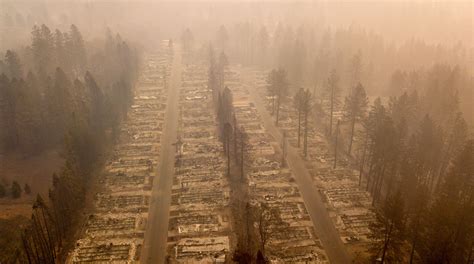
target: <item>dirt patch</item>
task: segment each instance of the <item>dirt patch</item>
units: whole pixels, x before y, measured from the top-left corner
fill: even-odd
[[[57,150],[49,150],[35,156],[25,158],[20,154],[15,153],[2,156],[0,164],[0,180],[9,184],[15,180],[21,185],[22,189],[26,183],[30,185],[33,198],[38,193],[47,198],[48,191],[52,182],[52,174],[60,169],[61,165],[63,164],[63,160],[60,156]]]
[[[371,246],[367,243],[354,243],[356,244],[351,244],[347,245],[347,249],[353,260],[353,263],[369,263],[370,261],[370,255],[367,249]]]
[[[17,215],[29,217],[31,213],[31,206],[37,194],[41,194],[46,200],[48,196],[48,190],[51,186],[52,182],[52,174],[60,169],[64,161],[60,156],[57,150],[49,150],[35,156],[29,157],[24,157],[20,154],[16,153],[1,156],[0,167],[0,182],[7,188],[7,197],[0,199],[0,219],[7,219]],[[9,193],[12,181],[17,181],[20,185],[22,189],[22,194],[20,198],[16,199],[11,198]],[[23,189],[26,183],[31,187],[31,195],[25,194]]]
[[[33,199],[32,200],[32,196],[25,196],[25,194],[22,198],[18,199],[4,198],[0,199],[0,219],[7,219],[11,218],[15,216],[24,216],[29,218],[31,216]]]
[[[29,222],[29,218],[21,216],[17,216],[10,219],[0,219],[0,263],[17,263],[15,260],[17,256],[16,255],[22,247],[21,242],[21,234],[20,230],[26,226]]]

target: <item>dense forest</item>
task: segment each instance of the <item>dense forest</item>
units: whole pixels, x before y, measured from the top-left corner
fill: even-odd
[[[226,26],[217,26],[210,40],[217,50],[225,50],[230,60],[245,65],[252,65],[267,68],[281,68],[287,71],[290,91],[295,92],[301,87],[306,87],[317,97],[323,96],[328,76],[334,71],[337,75],[341,94],[345,95],[360,82],[364,85],[368,95],[372,98],[379,96],[385,97],[397,96],[417,90],[420,96],[426,94],[436,100],[447,100],[439,103],[443,107],[453,107],[455,97],[464,99],[457,102],[460,111],[470,114],[473,110],[469,102],[474,100],[471,88],[473,86],[472,65],[468,58],[470,47],[464,45],[460,42],[454,45],[431,44],[414,38],[409,41],[396,42],[385,39],[383,35],[355,26],[344,28],[323,28],[313,24],[288,25],[280,21],[273,27],[247,23],[238,23]],[[182,31],[181,39],[187,49],[193,48],[202,54],[203,58],[207,57],[208,45],[206,41],[201,47],[192,30],[188,28]],[[472,115],[468,115],[469,124],[473,123]],[[445,91],[448,98],[444,98]]]
[[[75,25],[71,25],[68,32],[52,31],[45,25],[34,27],[31,33],[32,44],[17,51],[8,50],[0,64],[0,106],[0,115],[3,126],[0,142],[2,153],[18,152],[25,156],[36,155],[50,148],[60,149],[65,163],[53,176],[53,183],[46,199],[38,195],[34,204],[31,220],[22,232],[20,241],[13,241],[9,246],[10,255],[6,262],[53,263],[62,259],[77,225],[81,223],[80,213],[85,201],[88,184],[94,171],[102,161],[101,157],[105,152],[105,147],[112,143],[117,134],[118,125],[125,116],[132,99],[132,87],[137,76],[138,54],[118,34],[114,36],[109,30],[103,40],[91,43],[84,40],[79,30]],[[18,197],[21,193],[21,189],[15,181],[11,186],[11,196]],[[1,182],[2,190],[7,189]]]
[[[8,129],[2,130],[1,145],[3,151],[20,151],[26,155],[34,154],[63,142],[66,133],[74,123],[86,122],[94,132],[115,126],[126,109],[127,103],[130,99],[130,91],[131,83],[136,74],[137,59],[135,53],[120,37],[108,32],[102,44],[94,43],[86,44],[76,26],[71,25],[69,32],[63,33],[57,29],[54,33],[45,25],[33,27],[31,45],[17,51],[11,50],[6,51],[4,59],[0,62],[1,80],[1,116]]]

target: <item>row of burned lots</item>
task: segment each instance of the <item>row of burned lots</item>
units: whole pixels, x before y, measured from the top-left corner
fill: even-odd
[[[69,259],[69,263],[131,263],[139,260],[147,219],[150,193],[159,153],[160,139],[166,103],[166,79],[169,75],[172,53],[168,48],[164,48],[158,52],[148,55],[145,60],[141,76],[135,90],[134,101],[127,118],[122,125],[118,142],[109,161],[106,166],[101,177],[101,190],[95,197],[95,212],[89,215],[82,237],[77,241],[76,246]]]
[[[175,172],[172,190],[168,243],[168,260],[173,263],[221,263],[229,259],[230,243],[229,235],[230,229],[230,221],[228,205],[229,187],[225,175],[225,162],[221,150],[221,146],[216,133],[216,118],[212,104],[212,93],[207,87],[207,72],[205,68],[188,64],[183,71],[179,102],[180,106],[179,114],[178,139],[176,143]]]
[[[284,163],[282,156],[282,147],[280,143],[275,141],[263,126],[260,116],[249,95],[249,90],[254,88],[243,85],[239,74],[240,70],[236,67],[226,78],[226,85],[232,91],[233,103],[233,110],[235,114],[235,126],[246,138],[244,175],[248,189],[249,202],[253,212],[252,217],[255,223],[259,249],[267,260],[273,263],[327,263],[327,257],[319,239],[315,234],[313,225],[291,171]]]
[[[332,220],[339,232],[343,242],[350,246],[367,242],[370,236],[369,224],[375,220],[370,195],[360,185],[358,171],[354,170],[348,159],[340,150],[334,147],[344,139],[337,135],[339,128],[338,120],[343,116],[340,107],[334,107],[333,142],[328,142],[324,133],[324,128],[321,124],[321,117],[316,114],[313,109],[318,103],[312,94],[315,91],[309,91],[306,95],[312,99],[310,103],[311,106],[306,123],[304,109],[300,108],[298,102],[304,102],[303,98],[299,99],[297,93],[293,96],[287,96],[279,107],[278,126],[281,132],[287,136],[288,141],[293,147],[298,148],[299,153],[312,177],[316,188],[322,196],[328,208]],[[268,112],[275,112],[275,95],[269,91],[268,72],[262,71],[254,71],[253,74],[260,98],[266,98]],[[324,106],[323,112],[330,112],[329,106]]]

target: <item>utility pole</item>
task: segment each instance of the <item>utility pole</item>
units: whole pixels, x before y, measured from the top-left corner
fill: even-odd
[[[339,133],[340,119],[338,119],[336,127],[335,144],[335,149],[334,153],[335,151],[334,162],[333,169],[336,169],[337,160],[338,148],[338,139]]]

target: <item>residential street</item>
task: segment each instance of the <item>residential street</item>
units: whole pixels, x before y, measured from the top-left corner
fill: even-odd
[[[175,152],[174,145],[177,139],[178,113],[178,104],[179,90],[181,86],[181,73],[182,69],[181,62],[181,54],[178,46],[174,46],[174,52],[172,70],[169,82],[167,108],[165,117],[163,133],[161,137],[161,146],[160,159],[158,165],[158,171],[153,186],[151,202],[146,234],[142,254],[142,263],[165,263],[166,247],[168,234],[169,212],[171,201],[171,192],[174,173]]]
[[[318,191],[311,180],[311,176],[305,166],[304,162],[301,158],[296,149],[287,143],[287,155],[286,160],[294,175],[305,204],[315,228],[316,234],[320,239],[331,263],[350,263],[351,259],[339,235],[330,218],[327,210]],[[251,96],[260,115],[265,128],[275,139],[278,143],[282,141],[282,136],[279,130],[275,125],[274,121],[274,117],[270,115],[265,107],[265,103],[255,89],[249,89]],[[252,86],[253,83],[252,78],[245,81]]]

